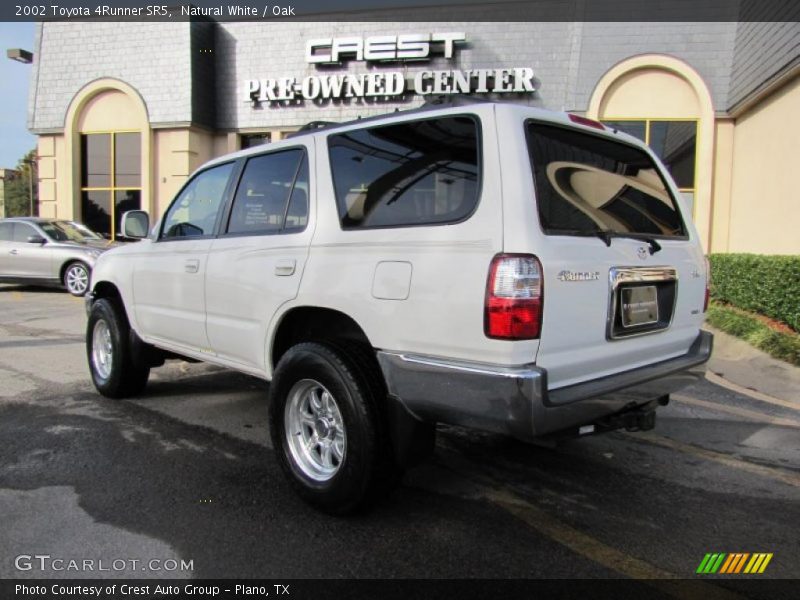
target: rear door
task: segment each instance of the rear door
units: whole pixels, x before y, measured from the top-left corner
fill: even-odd
[[[10,276],[11,267],[14,256],[11,252],[14,248],[13,239],[13,222],[0,222],[0,277],[6,277]]]
[[[16,221],[13,225],[13,242],[9,251],[9,274],[16,277],[36,279],[44,279],[53,278],[52,265],[53,251],[47,244],[27,242],[29,237],[34,236],[44,238],[43,234],[30,224]]]
[[[184,187],[171,205],[163,219],[158,240],[143,247],[143,253],[136,258],[133,279],[136,317],[140,329],[139,333],[149,340],[198,351],[209,352],[209,344],[205,324],[205,311],[206,307],[205,284],[208,253],[216,233],[235,163],[231,162],[211,167],[195,175]]]
[[[296,297],[307,257],[312,230],[309,224],[309,203],[311,188],[309,165],[313,163],[313,146],[299,145],[248,157],[218,238],[213,241],[209,252],[205,292],[207,301],[206,324],[211,349],[218,356],[260,373],[265,369],[267,328],[272,317],[283,303]]]
[[[539,226],[536,253],[542,262],[545,275],[543,321],[536,363],[547,369],[549,388],[555,389],[667,359],[685,353],[697,335],[702,316],[705,287],[704,261],[694,232],[681,213],[674,186],[648,151],[631,143],[561,124],[527,121],[525,127],[534,180]]]

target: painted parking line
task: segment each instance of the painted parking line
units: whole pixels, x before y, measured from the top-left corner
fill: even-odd
[[[622,434],[628,437],[643,442],[667,448],[708,460],[743,471],[765,477],[785,483],[794,487],[800,487],[800,474],[793,473],[779,468],[764,466],[741,459],[736,458],[730,455],[689,444],[648,432],[640,435],[629,433]]]
[[[800,428],[800,420],[788,418],[771,416],[761,412],[728,405],[724,405],[716,402],[703,400],[686,396],[681,394],[672,394],[671,399],[678,402],[711,410],[742,417],[754,420],[760,423],[766,423],[781,426]]]
[[[708,582],[686,580],[691,574],[677,574],[619,550],[567,524],[523,498],[508,488],[486,476],[476,473],[476,464],[448,452],[448,465],[440,465],[475,486],[476,495],[507,512],[533,529],[538,533],[591,561],[623,576],[645,581],[662,592],[678,598],[702,597],[706,600],[739,600],[743,597]]]
[[[730,390],[757,400],[791,409],[796,411],[800,411],[800,401],[796,402],[780,399],[758,391],[749,389],[734,383],[710,371],[706,371],[706,379],[710,382]]]

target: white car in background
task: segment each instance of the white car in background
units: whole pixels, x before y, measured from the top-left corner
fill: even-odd
[[[61,286],[74,296],[83,296],[88,289],[91,272],[97,258],[110,247],[109,241],[81,224],[72,221],[31,217],[0,219],[0,283]]]

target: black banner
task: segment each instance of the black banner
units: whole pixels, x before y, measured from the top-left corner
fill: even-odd
[[[129,599],[254,600],[262,598],[289,600],[419,600],[425,599],[448,600],[483,600],[573,598],[590,598],[594,600],[640,600],[644,598],[651,600],[683,598],[708,600],[714,598],[731,600],[746,598],[778,600],[796,598],[798,581],[749,578],[709,578],[693,580],[394,580],[293,580],[270,579],[248,580],[101,580],[79,579],[51,580],[0,580],[0,597],[4,600],[32,599],[83,600],[97,598],[116,600]]]
[[[794,0],[484,0],[196,0],[181,2],[170,0],[13,0],[0,3],[0,21],[140,21],[165,22],[195,20],[275,22],[283,20],[314,21],[449,21],[470,22],[535,21],[657,22],[662,21],[772,21],[791,22],[800,20],[800,4]]]

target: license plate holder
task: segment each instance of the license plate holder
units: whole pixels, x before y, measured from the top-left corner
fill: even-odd
[[[620,289],[620,305],[621,321],[624,328],[628,328],[657,323],[659,318],[657,286],[653,285],[625,287]]]

